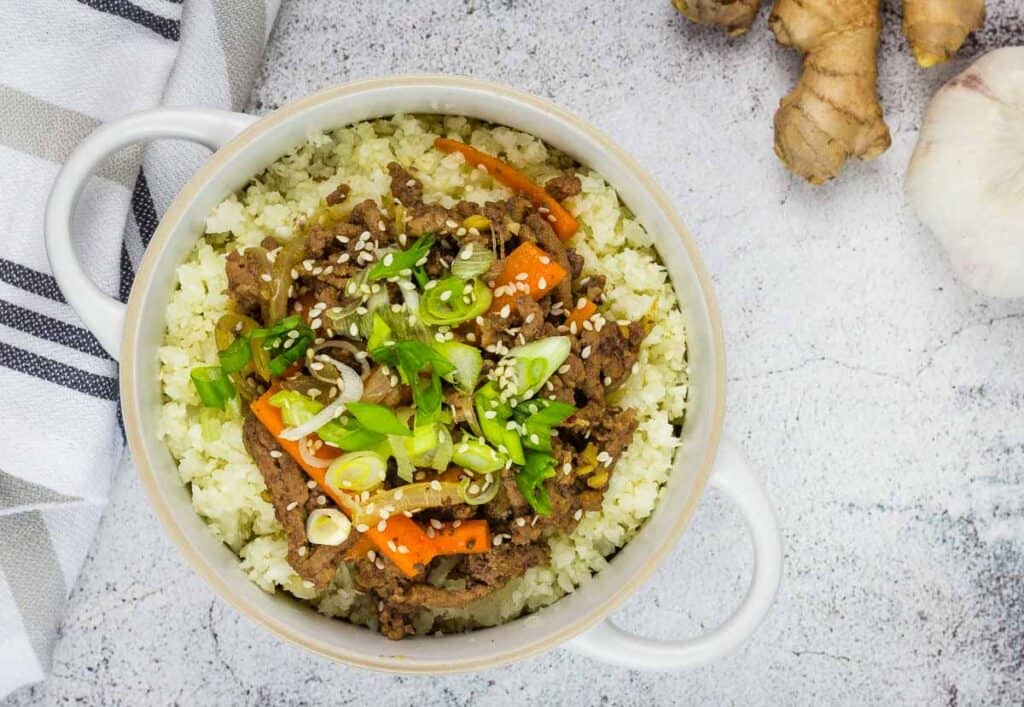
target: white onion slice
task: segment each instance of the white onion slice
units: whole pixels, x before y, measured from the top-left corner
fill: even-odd
[[[351,522],[346,516],[336,509],[316,509],[310,513],[307,519],[306,528],[307,537],[311,544],[336,546],[340,545],[348,539],[351,531]]]
[[[310,444],[311,438],[307,437],[298,441],[299,454],[303,462],[309,466],[316,468],[327,468],[333,461],[333,459],[325,459],[317,456],[310,450]]]
[[[341,376],[341,385],[339,397],[303,424],[283,429],[279,435],[282,439],[297,441],[314,432],[341,414],[347,403],[359,400],[363,393],[363,383],[361,378],[355,370],[344,364],[338,363],[337,367]]]
[[[415,285],[407,278],[403,278],[398,281],[399,288],[402,294],[409,313],[418,315],[420,306],[420,297]]]

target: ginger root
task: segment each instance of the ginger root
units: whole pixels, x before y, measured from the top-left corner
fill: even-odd
[[[748,31],[754,20],[760,7],[761,0],[673,0],[674,7],[684,16],[697,23],[712,25],[720,27],[732,36],[738,36]]]
[[[985,21],[985,0],[904,0],[903,30],[919,65],[926,68],[948,60],[958,51],[969,33],[979,28]]]
[[[813,184],[821,184],[836,176],[849,156],[870,159],[884,152],[891,143],[877,94],[877,54],[881,25],[879,0],[777,0],[770,19],[770,25],[778,42],[795,48],[805,55],[804,70],[796,88],[783,99],[775,116],[775,151],[786,167]]]

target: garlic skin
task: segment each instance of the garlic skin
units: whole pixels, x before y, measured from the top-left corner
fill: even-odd
[[[912,207],[948,251],[955,273],[970,287],[992,297],[1014,298],[1024,296],[1024,47],[1008,47],[989,52],[939,90],[929,104],[905,180],[905,192]]]

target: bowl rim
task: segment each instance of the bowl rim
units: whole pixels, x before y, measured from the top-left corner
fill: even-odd
[[[289,643],[334,661],[381,672],[401,674],[443,674],[475,671],[515,662],[552,649],[602,621],[650,578],[679,540],[707,486],[722,435],[725,410],[726,373],[725,344],[720,312],[710,279],[694,239],[669,198],[645,169],[612,139],[586,121],[547,100],[502,84],[458,75],[406,74],[377,78],[369,78],[329,87],[284,105],[255,121],[215,152],[190,178],[163,215],[141,261],[129,296],[121,345],[120,395],[122,402],[125,434],[137,472],[154,514],[188,565],[225,601],[241,614]],[[601,150],[616,159],[664,214],[693,268],[704,301],[709,326],[715,376],[708,389],[713,393],[708,437],[699,456],[692,494],[668,532],[649,550],[642,566],[603,601],[578,619],[547,633],[542,639],[492,657],[460,660],[457,664],[417,664],[416,660],[399,656],[377,656],[364,652],[339,652],[335,647],[294,629],[288,623],[250,606],[213,568],[208,559],[190,543],[187,531],[178,524],[158,485],[152,461],[148,458],[141,430],[135,348],[145,291],[175,230],[197,193],[224,163],[244,151],[263,133],[317,104],[365,92],[396,87],[429,89],[467,89],[524,104],[585,134]],[[456,115],[440,108],[436,113]],[[512,620],[523,620],[533,613]]]

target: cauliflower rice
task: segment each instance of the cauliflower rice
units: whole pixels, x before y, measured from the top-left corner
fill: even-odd
[[[189,378],[192,367],[217,364],[213,332],[216,321],[230,308],[224,258],[232,250],[258,244],[268,235],[284,240],[299,232],[298,225],[343,181],[351,187],[350,200],[378,199],[390,190],[386,163],[394,160],[413,170],[423,183],[425,200],[451,207],[461,198],[482,203],[509,198],[511,192],[485,172],[469,167],[459,153],[444,155],[431,145],[437,136],[456,137],[506,161],[541,184],[572,161],[528,134],[458,117],[404,115],[345,127],[312,136],[210,212],[204,234],[177,273],[177,285],[168,305],[166,334],[159,355],[163,402],[160,432],[176,461],[181,481],[190,487],[194,507],[216,536],[240,556],[242,570],[267,593],[282,589],[313,604],[321,613],[374,627],[376,617],[365,596],[357,591],[346,565],[323,594],[307,588],[286,560],[287,543],[266,496],[264,480],[242,442],[243,415],[236,402],[221,412],[203,408]],[[634,441],[618,462],[599,512],[587,512],[573,533],[551,537],[551,565],[532,568],[497,592],[460,609],[423,611],[416,624],[423,631],[437,618],[446,630],[495,625],[558,600],[607,564],[606,558],[630,540],[653,510],[671,468],[687,397],[687,368],[684,323],[678,300],[645,230],[600,175],[581,168],[583,192],[565,203],[581,225],[571,244],[584,256],[589,270],[607,277],[606,297],[612,318],[636,320],[653,310],[658,321],[641,346],[639,367],[613,399],[616,404],[637,409],[639,425]]]

